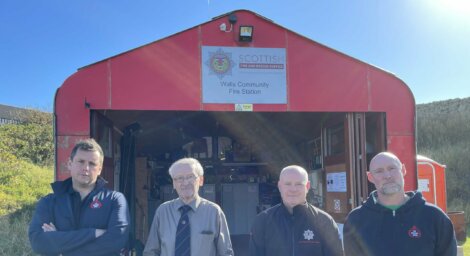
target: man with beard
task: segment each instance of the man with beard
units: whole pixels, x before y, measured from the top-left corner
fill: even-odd
[[[456,255],[457,251],[456,241],[452,224],[450,220],[442,210],[424,200],[420,192],[404,192],[404,176],[406,172],[405,167],[393,153],[383,152],[371,159],[370,170],[367,174],[368,180],[375,185],[376,190],[371,193],[365,204],[353,210],[348,216],[344,228],[344,244],[346,256],[359,255],[363,256],[372,255],[398,255],[402,256],[411,255],[415,256],[424,255],[447,256]]]
[[[143,254],[147,256],[217,256],[229,255],[233,256],[233,252],[228,227],[224,213],[218,205],[199,196],[198,192],[203,183],[203,178],[204,171],[199,161],[193,158],[183,158],[172,164],[169,169],[169,173],[173,181],[173,186],[177,193],[179,198],[164,203],[157,208],[152,224]]]

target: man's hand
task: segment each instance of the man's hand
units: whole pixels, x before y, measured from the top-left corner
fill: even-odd
[[[45,223],[42,226],[42,228],[44,232],[48,232],[57,231],[56,227],[55,226],[51,221],[49,224]]]
[[[96,229],[95,232],[95,237],[97,238],[104,234],[106,231],[105,229]]]

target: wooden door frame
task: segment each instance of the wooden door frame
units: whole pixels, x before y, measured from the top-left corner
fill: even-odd
[[[104,156],[102,171],[100,176],[104,178],[108,182],[106,186],[111,189],[114,189],[114,152],[115,144],[114,127],[113,122],[98,111],[92,111],[90,116],[91,120],[90,124],[91,128],[91,137],[95,139],[99,143],[102,148]],[[105,148],[100,142],[103,136],[108,136],[108,148]],[[109,129],[109,131],[107,134],[103,134],[101,129],[103,126]]]

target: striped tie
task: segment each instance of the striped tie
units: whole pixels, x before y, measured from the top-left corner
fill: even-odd
[[[181,216],[177,227],[175,245],[175,256],[190,256],[191,254],[190,248],[191,244],[190,238],[190,225],[188,215],[188,213],[191,209],[191,207],[187,205],[182,205],[179,209],[181,212]]]

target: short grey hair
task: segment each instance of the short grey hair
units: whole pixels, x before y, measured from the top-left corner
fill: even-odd
[[[296,171],[304,176],[304,181],[307,182],[308,182],[308,175],[307,171],[303,167],[296,165],[292,165],[285,167],[281,170],[279,178],[280,180],[281,176],[282,176],[289,171],[295,170]]]
[[[195,171],[198,176],[202,176],[204,175],[204,171],[202,166],[198,160],[194,158],[183,158],[178,160],[171,165],[169,169],[169,173],[171,177],[175,177],[173,175],[174,170],[177,165],[189,165],[193,171]]]

